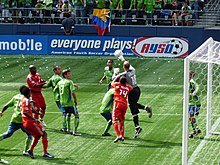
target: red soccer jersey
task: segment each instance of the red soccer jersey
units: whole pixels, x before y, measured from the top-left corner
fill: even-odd
[[[133,89],[131,85],[128,84],[124,85],[119,82],[115,82],[112,86],[115,88],[114,97],[114,101],[119,102],[121,102],[127,105],[128,104],[127,99],[129,92]]]
[[[30,114],[32,117],[32,110],[30,102],[28,98],[24,97],[23,97],[20,102],[20,109],[22,114],[22,118],[23,124],[25,122],[32,121],[34,120],[30,118],[23,114],[26,112]]]
[[[42,86],[44,83],[45,82],[41,79],[40,74],[36,73],[35,75],[32,75],[30,72],[26,79],[26,83],[27,81],[28,86],[31,91],[40,92],[42,91]]]

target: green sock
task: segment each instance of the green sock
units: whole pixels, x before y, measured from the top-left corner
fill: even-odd
[[[65,115],[61,116],[63,117],[63,128],[67,128],[67,116]]]
[[[71,120],[71,116],[67,116],[67,129],[70,130],[71,130],[71,124],[70,126]]]
[[[3,135],[0,135],[0,141],[2,141],[4,139]]]
[[[32,140],[27,137],[25,142],[25,146],[24,151],[26,152],[30,147],[31,142]]]
[[[75,132],[77,132],[77,129],[79,125],[79,117],[75,117],[74,126],[75,124]]]

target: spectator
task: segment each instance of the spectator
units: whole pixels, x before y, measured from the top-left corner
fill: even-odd
[[[177,18],[179,14],[178,8],[177,1],[174,0],[171,4],[172,5],[171,8],[172,24],[172,26],[177,26],[178,25]]]
[[[157,19],[154,19],[155,23],[157,24],[159,21],[161,17],[162,5],[163,7],[162,2],[161,0],[155,0],[154,11],[154,15],[158,16],[157,17]]]
[[[74,24],[74,20],[71,18],[65,18],[62,22],[63,30],[65,34],[65,35],[69,35],[73,34]]]
[[[45,8],[46,8],[45,12],[45,16],[47,17],[51,17],[51,15],[53,4],[53,0],[44,0]],[[46,18],[45,23],[47,23],[48,19],[49,18]]]
[[[146,24],[152,24],[152,19],[154,10],[155,0],[144,0],[144,8],[146,13],[146,17],[147,19]]]
[[[71,3],[70,5],[68,0],[64,0],[64,3],[62,7],[62,12],[63,16],[68,18],[69,17],[74,16],[72,14],[73,10],[72,5],[71,7]]]
[[[93,14],[93,10],[95,6],[95,1],[93,0],[87,0],[85,4],[84,3],[85,12],[85,16],[87,17],[87,21],[88,25],[90,22],[89,23],[90,15],[91,15]]]
[[[86,3],[84,4],[85,1],[83,0],[76,0],[74,1],[74,5],[76,20],[76,24],[81,24],[79,23],[84,24],[84,19],[85,13],[84,6],[86,6]]]
[[[36,21],[39,23],[43,23],[42,16],[45,15],[45,5],[41,3],[43,2],[41,0],[37,0],[37,4],[35,6],[36,11],[35,15],[38,17]]]
[[[96,0],[97,8],[100,9],[106,8],[106,5],[105,0]]]
[[[183,27],[184,25],[189,26],[189,19],[191,12],[191,8],[192,7],[188,6],[187,2],[184,2],[184,5],[181,10],[181,15],[182,19],[181,24]]]
[[[112,17],[111,23],[114,24],[119,24],[119,21],[113,18],[118,17],[119,17],[120,13],[119,15],[119,0],[109,0],[109,2],[110,6],[109,6],[111,14],[109,14],[113,16]]]
[[[129,14],[130,13],[129,9],[131,5],[131,0],[120,0],[120,8],[122,17],[121,20],[121,24],[128,24],[126,22],[126,18]]]

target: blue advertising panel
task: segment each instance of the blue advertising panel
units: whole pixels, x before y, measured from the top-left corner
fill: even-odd
[[[130,56],[153,57],[184,57],[188,55],[188,41],[182,38],[166,37],[119,37],[101,36],[103,37],[95,36],[49,36],[48,43],[48,54],[57,55],[76,55],[81,56],[79,55],[95,56],[93,55],[102,56],[106,56],[113,55],[114,51],[118,49],[123,50],[125,56]]]
[[[47,42],[48,36],[42,36],[24,35],[1,35],[0,38],[0,50],[1,54],[47,54]]]
[[[31,54],[62,55],[85,56],[108,56],[113,55],[114,51],[118,49],[122,50],[125,56],[155,57],[184,57],[188,55],[188,42],[185,38],[165,37],[130,37],[98,36],[66,36],[28,35],[0,35],[0,50],[1,54]]]

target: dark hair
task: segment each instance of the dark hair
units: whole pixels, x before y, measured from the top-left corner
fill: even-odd
[[[53,70],[54,71],[56,71],[60,66],[58,66],[58,65],[54,67]]]
[[[121,76],[119,80],[120,83],[125,85],[127,81],[125,76]]]
[[[112,61],[110,62],[114,63],[113,59],[109,59],[106,61]]]
[[[25,96],[27,97],[30,93],[30,90],[27,86],[23,85],[20,87],[20,93]]]
[[[36,66],[35,65],[31,65],[30,64],[29,69],[35,68],[36,70]]]
[[[62,72],[62,76],[64,77],[69,71],[70,73],[70,69],[64,69]]]

